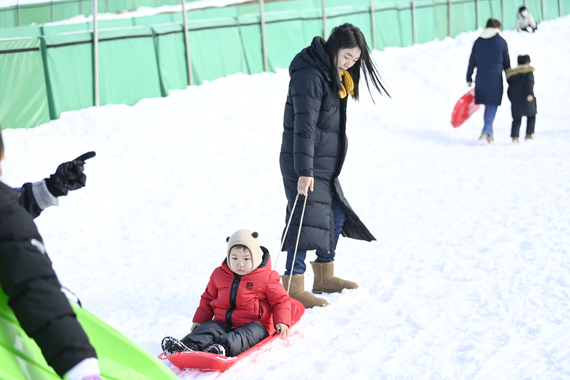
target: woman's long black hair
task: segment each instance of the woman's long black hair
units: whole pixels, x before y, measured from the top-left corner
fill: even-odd
[[[370,51],[363,34],[359,28],[349,23],[335,27],[326,43],[325,48],[331,59],[331,75],[336,92],[342,89],[337,67],[338,54],[339,50],[349,48],[359,47],[361,51],[361,57],[348,71],[352,77],[355,85],[354,94],[355,99],[359,99],[359,91],[360,69],[364,70],[366,84],[370,94],[369,78],[379,92],[390,96],[380,78],[380,75],[370,55]]]
[[[0,125],[0,160],[3,156],[4,151],[4,147],[2,137],[2,129]]]

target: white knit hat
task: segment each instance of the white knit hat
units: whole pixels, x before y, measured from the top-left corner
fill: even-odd
[[[253,269],[255,269],[261,264],[263,257],[263,253],[260,246],[258,238],[258,234],[259,233],[244,229],[240,229],[234,233],[231,237],[227,237],[226,241],[228,242],[227,251],[228,264],[231,258],[229,257],[231,248],[236,245],[243,245],[247,247],[250,251],[252,255]]]

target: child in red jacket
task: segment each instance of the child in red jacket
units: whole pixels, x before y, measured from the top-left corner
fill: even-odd
[[[235,356],[252,347],[268,336],[274,327],[283,336],[288,336],[291,323],[291,310],[290,299],[281,283],[279,273],[271,269],[271,262],[268,250],[259,244],[257,232],[242,229],[227,238],[227,256],[222,265],[214,270],[194,316],[190,334],[179,340],[172,337],[164,337],[161,346],[165,353],[169,354],[185,351],[204,351],[225,356]]]

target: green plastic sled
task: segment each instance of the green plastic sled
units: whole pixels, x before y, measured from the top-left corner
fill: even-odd
[[[86,332],[97,353],[103,380],[179,380],[173,371],[162,363],[151,353],[134,343],[86,310],[71,303],[77,315],[78,320]],[[29,338],[20,326],[7,302],[6,294],[0,288],[0,380],[62,380],[46,362],[39,348],[33,339]]]

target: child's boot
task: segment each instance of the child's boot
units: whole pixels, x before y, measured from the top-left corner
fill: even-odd
[[[196,347],[195,346],[189,347],[187,346],[179,340],[175,338],[171,337],[165,337],[162,341],[161,346],[164,352],[168,354],[171,354],[179,352],[188,351],[195,351]]]
[[[216,343],[214,343],[204,350],[207,352],[217,355],[223,356],[227,356],[227,352],[226,348],[222,344]]]
[[[317,262],[311,262],[314,273],[313,293],[321,294],[324,293],[331,293],[340,292],[344,289],[357,289],[358,285],[354,282],[342,279],[334,276],[334,262],[319,263]]]
[[[299,275],[287,276],[285,275],[281,276],[283,285],[287,291],[289,285],[289,281],[291,281],[289,292],[289,296],[294,299],[302,303],[305,308],[307,309],[315,307],[323,307],[329,305],[328,301],[322,298],[317,297],[309,292],[304,290],[304,273]]]

